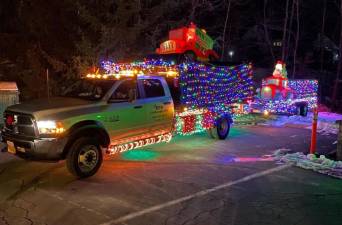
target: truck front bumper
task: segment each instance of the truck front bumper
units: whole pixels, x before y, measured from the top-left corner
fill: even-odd
[[[66,138],[60,137],[62,138],[19,138],[11,135],[7,135],[3,133],[2,136],[2,142],[5,143],[4,150],[20,157],[35,160],[49,160],[56,161],[62,159],[63,153],[64,148],[66,144]]]

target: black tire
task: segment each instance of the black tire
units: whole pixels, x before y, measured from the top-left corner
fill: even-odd
[[[228,119],[223,117],[221,118],[219,118],[217,122],[217,126],[210,129],[207,132],[209,136],[210,137],[216,139],[225,140],[228,135],[230,131],[230,123]]]
[[[308,113],[308,106],[305,104],[299,104],[301,105],[297,105],[297,115],[299,115],[303,117],[306,117]]]
[[[100,167],[102,163],[103,159],[103,155],[100,146],[99,142],[95,138],[87,137],[81,137],[74,142],[71,147],[67,155],[66,162],[67,167],[70,173],[77,177],[82,178],[90,177],[96,173]]]
[[[308,106],[307,105],[303,105],[301,108],[301,109],[300,113],[301,111],[300,115],[304,117],[306,117],[308,113]]]

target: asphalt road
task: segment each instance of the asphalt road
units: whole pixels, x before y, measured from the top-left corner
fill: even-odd
[[[120,156],[107,157],[100,171],[93,177],[78,181],[68,173],[63,162],[53,163],[30,162],[15,158],[7,153],[0,153],[0,224],[22,225],[30,224],[69,225],[83,224],[87,225],[100,224],[151,225],[196,225],[226,224],[244,225],[257,224],[266,225],[270,224],[303,225],[321,224],[329,225],[342,223],[342,180],[287,165],[279,165],[268,156],[276,149],[287,148],[296,151],[308,151],[310,130],[296,128],[274,128],[258,126],[233,127],[229,138],[224,141],[216,141],[208,138],[205,134],[192,136],[174,138],[170,144],[162,144],[124,153]],[[335,136],[319,136],[318,147],[321,151],[328,152],[334,149]]]

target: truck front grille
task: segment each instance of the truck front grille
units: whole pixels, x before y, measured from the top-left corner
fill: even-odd
[[[4,114],[4,118],[5,124],[4,128],[6,132],[16,135],[23,136],[34,137],[36,136],[35,127],[34,121],[32,116],[27,114],[23,114],[14,112],[6,111]]]

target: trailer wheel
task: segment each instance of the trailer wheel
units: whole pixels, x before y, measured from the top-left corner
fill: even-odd
[[[71,147],[67,155],[66,161],[67,167],[70,173],[77,177],[82,178],[90,177],[96,173],[100,167],[102,163],[103,158],[102,153],[99,142],[95,138],[85,137],[81,137],[74,142]]]
[[[228,135],[230,131],[230,123],[228,119],[223,117],[217,120],[217,126],[212,128],[206,131],[208,132],[209,137],[216,139],[225,140]]]
[[[308,112],[308,105],[306,104],[300,104],[298,105],[297,106],[297,115],[299,115],[305,117],[307,116]]]

